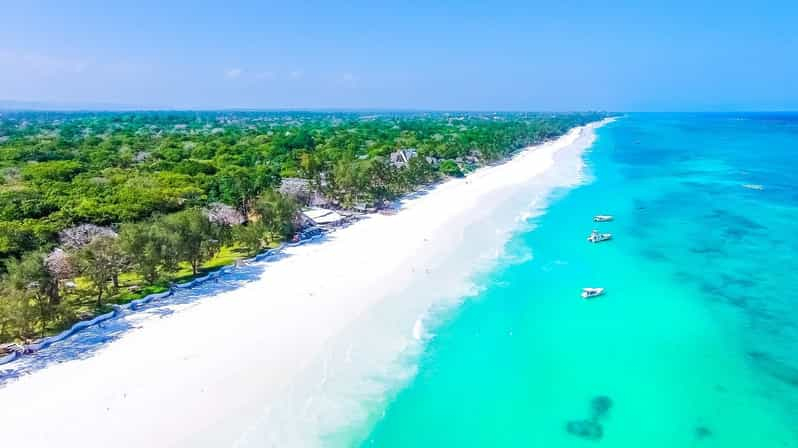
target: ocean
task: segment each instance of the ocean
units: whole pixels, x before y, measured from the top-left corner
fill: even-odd
[[[798,269],[798,114],[629,114],[598,130],[596,143],[584,154],[586,179],[579,186],[554,192],[544,213],[533,216],[512,236],[497,264],[474,280],[479,292],[436,316],[420,355],[412,359],[415,374],[385,402],[375,402],[364,427],[341,430],[358,436],[355,445],[366,447],[580,447],[598,445],[610,447],[798,447],[798,296],[794,283]],[[592,228],[613,233],[613,240],[593,245],[585,241]],[[606,295],[586,301],[579,297],[582,287],[605,287]],[[594,214],[613,214],[613,222],[592,223]],[[339,433],[329,440],[347,439]]]

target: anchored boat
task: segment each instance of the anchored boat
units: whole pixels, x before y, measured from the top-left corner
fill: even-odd
[[[587,239],[588,241],[592,243],[596,243],[606,241],[611,239],[613,234],[609,233],[601,233],[596,230],[593,230]]]
[[[604,288],[583,288],[582,290],[581,297],[585,299],[589,299],[592,298],[597,297],[604,294],[605,290]]]
[[[593,221],[596,222],[608,222],[613,220],[614,219],[612,215],[597,215],[593,217]]]

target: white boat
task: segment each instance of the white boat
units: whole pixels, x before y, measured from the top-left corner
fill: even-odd
[[[613,220],[614,219],[612,215],[597,215],[593,217],[593,221],[596,222],[608,222]]]
[[[611,239],[613,234],[609,233],[601,233],[594,229],[588,237],[587,240],[592,243],[596,243],[606,241]]]
[[[581,297],[585,299],[593,298],[604,294],[605,290],[604,288],[583,288],[582,290]]]

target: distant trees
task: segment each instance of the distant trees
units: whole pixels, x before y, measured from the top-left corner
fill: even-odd
[[[29,163],[22,168],[22,176],[27,180],[34,182],[63,181],[69,181],[82,169],[82,165],[78,161],[66,160],[58,160],[54,161]]]

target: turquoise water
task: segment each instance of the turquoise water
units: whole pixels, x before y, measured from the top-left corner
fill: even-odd
[[[597,142],[585,156],[591,181],[568,192],[559,192],[545,214],[533,219],[534,230],[519,232],[508,244],[508,257],[479,281],[484,291],[446,314],[420,359],[416,376],[383,408],[374,410],[362,447],[469,447],[504,446],[575,447],[596,445],[620,447],[798,447],[798,297],[794,283],[798,269],[798,173],[798,115],[640,115],[630,115],[599,130]],[[615,240],[593,246],[584,240],[593,227],[614,233]],[[606,286],[607,295],[587,302],[579,297],[581,287]],[[592,439],[568,432],[568,422],[580,422],[591,431]],[[597,213],[615,214],[616,221],[593,225],[590,218]],[[531,259],[518,263],[518,255],[532,252]],[[592,409],[598,396],[601,409]]]

